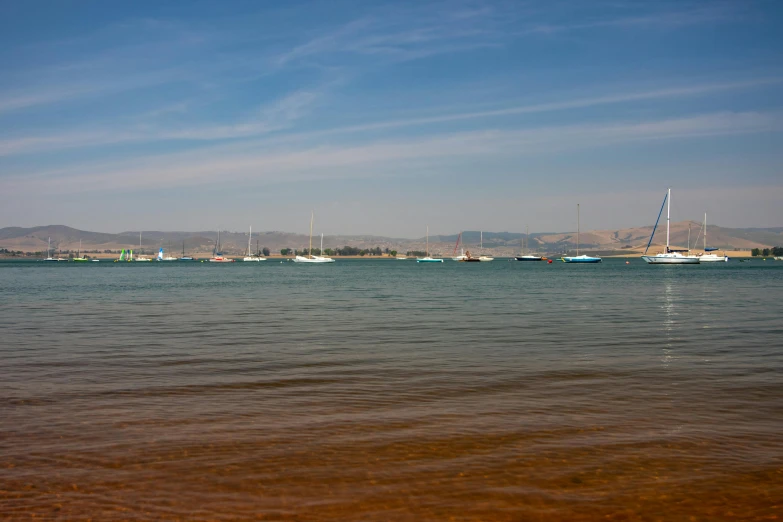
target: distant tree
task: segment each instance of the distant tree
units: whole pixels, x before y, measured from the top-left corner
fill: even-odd
[[[759,248],[755,248],[751,250],[751,255],[754,257],[760,256],[761,254],[761,252]]]
[[[764,248],[762,252],[762,256],[764,257],[768,257],[770,254],[770,249],[768,248]]]
[[[360,257],[361,256],[366,256],[368,252],[366,249],[364,249],[359,252]]]
[[[772,255],[777,256],[783,256],[783,247],[782,247],[777,246],[772,248]]]
[[[283,256],[287,256],[291,253],[291,249],[288,248],[284,248],[280,250],[281,255]]]
[[[390,256],[395,257],[397,256],[397,251],[395,250],[391,250],[389,253]]]
[[[265,247],[262,250],[263,255],[265,256],[269,256],[271,253],[269,248]]]
[[[324,253],[326,256],[330,256],[334,255],[334,251],[332,249],[328,248],[326,248],[325,250],[324,248]]]
[[[418,257],[423,257],[427,254],[423,251],[408,251],[407,254],[407,256]]]

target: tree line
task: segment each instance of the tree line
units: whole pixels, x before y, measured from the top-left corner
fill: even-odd
[[[760,257],[768,257],[771,255],[777,257],[783,256],[783,247],[776,246],[772,248],[765,248],[763,249],[755,248],[751,250],[751,255],[754,257],[762,256]]]

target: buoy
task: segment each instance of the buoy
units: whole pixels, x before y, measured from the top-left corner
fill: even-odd
[[[552,264],[552,260],[550,259],[546,262],[548,262],[548,264]]]
[[[626,261],[625,264],[630,264],[630,262],[628,261]]]

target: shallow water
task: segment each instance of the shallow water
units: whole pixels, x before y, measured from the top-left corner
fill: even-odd
[[[275,262],[215,265],[205,263],[89,264],[0,263],[0,518],[18,519],[175,520],[767,520],[783,514],[783,309],[783,263],[758,261],[696,266],[649,266],[636,259],[581,265],[507,262],[420,264],[410,261],[341,260],[331,265],[309,266]]]

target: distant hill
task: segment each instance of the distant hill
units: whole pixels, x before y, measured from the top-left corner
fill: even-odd
[[[119,250],[123,248],[139,249],[139,231],[128,231],[115,234],[84,231],[61,225],[50,225],[29,228],[9,227],[0,229],[0,248],[27,252],[46,251],[49,236],[54,250],[76,250],[82,241],[82,250],[89,251]],[[783,227],[737,229],[711,225],[708,230],[708,246],[729,250],[745,250],[783,245]],[[160,247],[173,252],[181,252],[184,243],[186,252],[194,254],[211,252],[217,237],[217,231],[182,232],[178,231],[143,231],[142,236],[142,249],[148,253],[157,251]],[[617,251],[635,251],[646,246],[653,226],[613,230],[587,230],[580,233],[580,247],[586,250]],[[327,248],[350,246],[360,248],[380,247],[402,252],[425,249],[425,238],[407,239],[367,235],[341,236],[325,236],[323,245]],[[576,232],[545,232],[530,234],[529,249],[543,253],[559,253],[572,250],[576,242]],[[276,252],[283,248],[306,248],[309,236],[277,231],[253,233],[252,250],[266,248]],[[524,234],[512,232],[483,232],[484,250],[499,256],[515,254],[520,251]],[[691,245],[702,244],[700,223],[686,221],[671,224],[671,244],[684,247],[688,241],[688,227],[691,231]],[[248,233],[221,231],[220,236],[222,248],[226,253],[239,254],[247,249]],[[458,234],[430,236],[430,249],[434,254],[447,255],[452,253]],[[465,231],[461,237],[465,249],[478,250],[481,234],[477,231]],[[659,227],[653,244],[659,245],[665,242],[665,229]]]

